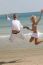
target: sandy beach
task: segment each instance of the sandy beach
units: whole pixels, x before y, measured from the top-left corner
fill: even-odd
[[[43,49],[39,48],[23,48],[25,49],[21,48],[23,49],[20,48],[19,49],[11,50],[0,50],[0,65],[43,65]]]
[[[8,41],[10,40],[7,38],[0,38],[0,65],[43,65],[43,43],[38,45],[33,44],[35,43],[29,43],[28,41],[28,44],[26,40],[26,42],[23,40],[19,38],[15,40],[15,42]]]
[[[27,2],[27,4],[26,3],[23,3],[23,1],[22,0],[20,0],[20,2],[19,1],[18,2],[16,1],[16,2],[12,3],[13,0],[12,1],[9,0],[9,1],[8,0],[7,1],[5,1],[4,2],[0,0],[1,1],[0,4],[2,7],[0,7],[1,9],[0,10],[3,13],[0,13],[1,15],[0,15],[0,65],[43,65],[43,42],[40,43],[41,44],[35,45],[34,41],[31,43],[29,42],[29,40],[32,34],[34,33],[31,31],[26,29],[21,29],[21,32],[17,34],[17,36],[15,34],[13,35],[14,38],[12,38],[12,40],[9,40],[9,35],[11,35],[11,29],[12,29],[12,20],[13,20],[13,17],[12,17],[14,13],[13,11],[15,11],[15,13],[17,14],[17,19],[20,20],[21,23],[22,25],[25,26],[25,25],[28,26],[29,28],[32,29],[32,22],[31,22],[31,16],[34,15],[38,17],[37,19],[40,18],[40,11],[38,9],[40,8],[36,7],[36,5],[34,5],[34,3],[38,5],[40,7],[39,5],[41,5],[41,4],[39,4],[39,5],[37,3],[39,3],[38,1],[37,2],[34,1],[34,2],[33,1],[31,2],[31,1],[30,2],[27,2],[27,1],[30,1],[28,0],[26,1]],[[37,32],[38,32],[39,42],[41,40],[43,41],[43,14],[41,18],[40,23],[38,24],[38,28],[37,28],[38,29]],[[7,16],[8,16],[8,19],[11,19],[11,20],[7,20]],[[12,7],[12,5],[15,6],[15,7]],[[19,8],[21,12],[19,12]],[[3,3],[4,7],[2,6]],[[35,6],[32,8],[33,5]],[[41,9],[43,5],[41,6]],[[23,10],[22,10],[22,7],[23,7]],[[5,8],[5,11],[4,11],[4,8]],[[27,9],[30,9],[29,11]],[[36,28],[36,25],[34,26]],[[42,2],[40,1],[40,3]],[[17,3],[19,4],[17,5]],[[16,7],[16,5],[18,6]],[[25,7],[27,8],[25,9]],[[38,8],[37,10],[36,8]],[[33,11],[32,9],[34,9]],[[14,8],[14,9],[11,9]],[[32,3],[33,2],[33,4]],[[5,5],[4,4],[5,3]],[[14,3],[16,3],[14,4]],[[8,6],[8,5],[10,5]],[[25,6],[25,5],[27,5]],[[28,6],[29,5],[29,7]],[[5,6],[7,6],[5,7]],[[35,9],[34,8],[35,7]],[[26,11],[28,11],[26,12]],[[23,13],[23,12],[25,12]],[[15,1],[15,0],[14,0]],[[25,1],[24,1],[25,2]],[[2,3],[1,3],[2,2]],[[16,2],[17,2],[17,3]],[[15,4],[16,4],[16,5]],[[10,7],[11,6],[11,7]],[[27,7],[26,6],[27,6]],[[15,8],[16,7],[16,8]],[[17,8],[17,9],[16,9]],[[14,10],[15,9],[15,10]],[[2,11],[1,10],[2,10]],[[13,10],[13,11],[12,10]],[[30,10],[31,10],[31,11]],[[42,10],[43,11],[43,10]],[[18,13],[17,12],[18,12]],[[32,34],[31,33],[32,33]],[[36,35],[35,35],[36,36]],[[23,36],[23,37],[22,37]]]

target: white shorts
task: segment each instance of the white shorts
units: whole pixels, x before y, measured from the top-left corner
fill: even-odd
[[[38,33],[32,33],[32,35],[30,36],[37,38],[39,37]]]

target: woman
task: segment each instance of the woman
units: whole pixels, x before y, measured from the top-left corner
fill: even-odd
[[[32,42],[34,39],[35,41],[35,43],[36,45],[42,42],[43,42],[43,41],[38,41],[38,35],[37,26],[41,18],[41,17],[43,10],[41,10],[40,16],[38,20],[37,20],[36,16],[32,16],[31,18],[32,24],[32,29],[28,28],[30,27],[25,26],[24,28],[26,28],[32,31],[33,31],[32,35],[29,41]]]
[[[20,33],[22,27],[23,29],[23,27],[19,20],[17,18],[15,13],[13,16],[13,19],[11,25],[11,33],[10,40],[14,39],[13,38],[13,33],[15,36],[19,33]],[[9,16],[8,18],[7,16],[7,20],[10,20]]]

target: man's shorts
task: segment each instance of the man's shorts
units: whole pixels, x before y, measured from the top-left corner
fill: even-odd
[[[12,34],[17,34],[21,31],[14,30],[12,30]]]

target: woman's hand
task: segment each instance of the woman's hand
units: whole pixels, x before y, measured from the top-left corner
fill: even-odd
[[[43,13],[43,9],[42,8],[41,13]]]
[[[25,26],[22,27],[28,29],[29,29],[29,27]]]

